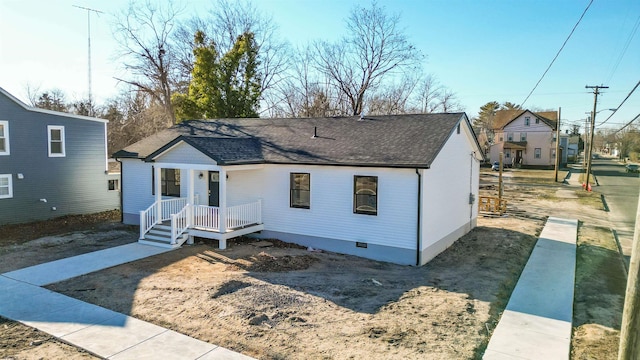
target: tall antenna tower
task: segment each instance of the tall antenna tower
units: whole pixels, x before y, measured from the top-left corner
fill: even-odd
[[[95,12],[97,14],[105,13],[98,10],[80,6],[72,5],[74,7],[87,11],[87,23],[88,45],[88,92],[89,110],[91,115],[93,107],[92,90],[92,80],[91,59],[91,37],[90,16],[91,12]]]

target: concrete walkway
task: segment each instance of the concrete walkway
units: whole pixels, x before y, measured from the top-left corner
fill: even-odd
[[[170,250],[134,243],[25,268],[0,275],[0,315],[38,329],[101,357],[111,359],[200,359],[204,360],[223,359],[252,359],[243,355],[134,318],[45,289],[40,286],[60,281],[161,253]]]
[[[547,222],[516,285],[505,310],[491,338],[483,358],[488,360],[499,359],[523,359],[538,360],[569,359],[571,340],[576,253],[577,221],[550,217]]]

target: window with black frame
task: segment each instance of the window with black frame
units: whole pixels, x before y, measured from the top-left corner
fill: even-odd
[[[377,196],[378,176],[354,176],[354,213],[372,215],[377,215]]]
[[[295,208],[301,208],[310,209],[310,173],[290,173],[290,207]]]
[[[180,189],[180,169],[161,168],[161,195],[163,196],[180,197],[181,194]],[[155,172],[152,166],[152,195],[155,195]]]

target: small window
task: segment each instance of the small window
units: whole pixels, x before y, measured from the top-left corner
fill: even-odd
[[[354,176],[354,213],[372,215],[377,215],[377,196],[378,176]]]
[[[310,173],[290,173],[290,207],[295,208],[301,208],[310,209]]]
[[[111,179],[109,180],[108,181],[108,190],[111,191],[118,191],[120,190],[119,185],[119,180],[117,179]]]
[[[510,152],[505,152],[505,156],[507,159],[510,158]]]
[[[527,133],[521,133],[520,136],[520,141],[527,141]]]
[[[540,119],[538,118],[535,119],[535,124],[539,124],[540,123]]]
[[[9,155],[10,153],[9,140],[9,126],[8,121],[0,121],[0,155]]]
[[[460,134],[461,130],[461,126],[459,123],[457,126],[457,134]]]
[[[514,133],[508,133],[507,137],[507,141],[513,141],[514,135]]]
[[[48,126],[48,149],[49,157],[65,157],[65,139],[64,126]]]
[[[11,198],[13,197],[12,180],[12,175],[10,174],[0,174],[0,199]]]
[[[525,126],[530,126],[530,117],[525,117]]]
[[[534,158],[539,159],[541,158],[541,148],[535,148],[534,153]]]
[[[180,169],[161,168],[161,195],[163,196],[180,197],[181,193],[180,186]],[[155,195],[155,173],[153,165],[152,168],[152,195]]]

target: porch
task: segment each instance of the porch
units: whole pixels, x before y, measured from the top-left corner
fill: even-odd
[[[262,205],[261,200],[254,202],[230,207],[223,209],[214,206],[198,205],[189,204],[186,197],[176,199],[162,200],[153,204],[148,208],[140,212],[140,237],[139,242],[151,245],[173,248],[181,246],[185,242],[192,244],[194,236],[218,240],[221,249],[225,249],[227,239],[263,230],[261,209]]]
[[[147,209],[140,211],[140,243],[176,249],[184,243],[192,243],[194,237],[199,237],[218,240],[220,249],[226,248],[226,241],[231,238],[263,230],[262,215],[262,200],[255,195],[250,197],[257,200],[246,202],[247,196],[237,199],[227,185],[230,171],[229,167],[205,165],[156,163],[153,169],[153,181],[155,200]],[[233,171],[240,179],[243,171],[256,169],[256,166],[234,166]],[[180,193],[181,197],[168,198],[172,189],[174,196]],[[228,197],[232,197],[233,205],[228,205]]]

